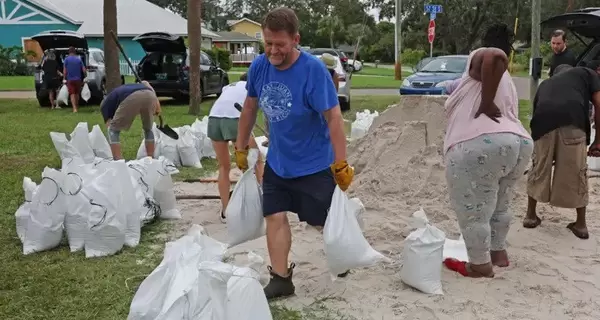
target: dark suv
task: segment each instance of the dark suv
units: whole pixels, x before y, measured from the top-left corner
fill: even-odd
[[[577,58],[577,64],[580,66],[585,66],[586,62],[600,59],[600,7],[595,8],[588,8],[576,10],[572,12],[555,16],[546,20],[541,23],[542,28],[547,29],[567,29],[580,41],[584,44],[586,48]]]
[[[320,56],[321,55],[325,53],[328,53],[339,58],[342,63],[344,70],[348,70],[348,58],[345,54],[345,53],[339,50],[330,48],[312,48],[307,50],[307,52],[311,53],[311,54]]]
[[[146,80],[152,85],[158,96],[172,97],[178,99],[189,99],[189,50],[186,48],[183,37],[161,32],[152,32],[136,36],[133,40],[139,42],[146,54],[137,67],[138,74],[142,80]],[[219,96],[222,92],[223,88],[229,84],[229,79],[227,73],[218,66],[205,52],[201,51],[201,95],[206,96],[212,94]]]

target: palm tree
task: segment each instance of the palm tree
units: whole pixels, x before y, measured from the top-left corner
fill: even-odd
[[[197,115],[200,111],[200,105],[202,97],[202,91],[200,85],[201,74],[200,65],[201,39],[201,0],[188,0],[187,12],[188,30],[190,61],[189,91],[190,95],[188,114]]]
[[[111,30],[118,36],[117,23],[117,9],[116,0],[104,0],[103,14],[104,30],[103,28],[104,36],[104,49],[106,73],[105,89],[107,94],[108,93],[121,84],[119,57],[119,50],[111,35]]]

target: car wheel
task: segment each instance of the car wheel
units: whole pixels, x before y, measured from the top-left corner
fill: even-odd
[[[40,107],[47,108],[47,107],[51,107],[51,104],[49,98],[45,97],[47,98],[38,97],[37,99]]]
[[[106,84],[106,79],[103,79],[101,82],[101,86],[100,91],[101,91],[103,96],[106,96],[107,95]]]

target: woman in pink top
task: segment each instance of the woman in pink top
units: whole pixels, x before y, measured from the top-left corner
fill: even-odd
[[[512,33],[506,25],[494,25],[488,29],[483,40],[484,47],[471,52],[465,73],[458,85],[446,102],[445,106],[448,122],[444,144],[446,175],[451,205],[457,216],[459,225],[465,241],[469,258],[469,263],[450,259],[444,262],[447,267],[469,277],[494,277],[493,266],[505,267],[509,264],[506,249],[506,239],[512,216],[509,211],[510,191],[519,178],[522,177],[533,151],[533,141],[518,119],[518,99],[516,90],[507,69],[512,40]]]

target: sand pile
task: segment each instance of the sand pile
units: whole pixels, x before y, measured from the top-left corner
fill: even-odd
[[[294,277],[296,296],[278,302],[290,308],[304,311],[306,319],[357,319],[362,320],[431,319],[452,320],[456,319],[525,320],[600,319],[600,256],[597,237],[600,223],[595,214],[599,209],[600,186],[597,179],[590,179],[590,205],[588,209],[590,240],[582,241],[574,237],[565,227],[575,216],[574,211],[540,206],[539,211],[544,220],[540,228],[534,230],[522,229],[521,222],[526,206],[524,179],[519,182],[512,205],[515,216],[508,238],[511,267],[496,270],[496,279],[468,279],[444,269],[442,277],[444,296],[428,296],[407,287],[400,280],[403,240],[410,233],[409,216],[422,206],[430,220],[450,237],[456,239],[459,233],[454,212],[449,208],[442,153],[443,132],[445,128],[443,107],[444,97],[402,97],[402,104],[390,108],[375,120],[367,136],[349,146],[350,161],[356,168],[356,179],[349,192],[361,198],[366,208],[364,234],[373,247],[393,259],[395,263],[352,271],[349,277],[332,283],[327,272],[321,233],[298,222],[295,214],[289,214],[293,238],[290,260],[296,263]],[[222,241],[227,241],[226,226],[219,222],[219,201],[179,201],[186,225],[179,230],[188,230],[190,222],[202,224],[211,236]],[[241,257],[251,250],[265,258],[265,264],[269,263],[265,237],[235,247],[234,256]],[[216,184],[178,184],[175,192],[187,194],[217,194]],[[267,283],[269,274],[263,267],[262,282]]]

